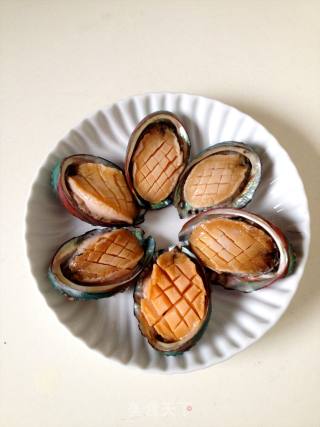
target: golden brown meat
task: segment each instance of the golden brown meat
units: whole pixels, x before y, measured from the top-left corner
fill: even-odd
[[[183,155],[177,138],[174,132],[167,127],[153,126],[142,138],[133,156],[133,180],[135,188],[139,195],[145,200],[151,203],[158,203],[166,199],[173,190],[182,171],[183,167]]]
[[[76,252],[70,260],[68,266],[72,275],[72,278],[80,282],[96,284],[103,283],[111,283],[129,277],[143,256],[144,252],[142,247],[136,237],[129,231],[125,229],[118,229],[101,235],[93,236],[81,244]]]
[[[262,273],[267,271],[272,267],[273,261],[273,255],[275,247],[272,238],[260,228],[248,224],[242,221],[225,218],[214,218],[199,225],[192,231],[189,242],[193,251],[203,262],[208,267],[218,272],[224,272],[250,274]]]
[[[205,297],[206,293],[201,276],[197,273],[195,265],[185,254],[169,251],[159,256],[148,279],[145,293],[145,297],[141,302],[141,310],[149,326],[153,326],[157,333],[165,340],[170,342],[174,342],[185,337],[198,326],[204,317],[205,313]]]
[[[100,164],[92,163],[83,163],[78,166],[76,175],[67,178],[68,183],[73,195],[79,206],[83,211],[88,213],[95,218],[99,220],[116,222],[117,221],[123,221],[127,223],[132,224],[137,214],[137,207],[129,190],[124,177],[121,171],[117,169]]]
[[[184,189],[184,195],[185,201],[195,208],[209,207],[214,205],[218,205],[239,194],[241,188],[246,178],[249,166],[246,164],[244,155],[229,153],[227,154],[217,154],[209,156],[198,163],[193,167],[185,182]]]

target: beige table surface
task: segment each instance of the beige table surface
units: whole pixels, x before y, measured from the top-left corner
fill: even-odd
[[[320,285],[319,281],[320,193],[320,44],[320,1],[91,1],[0,0],[0,133],[1,137],[0,172],[1,263],[0,334],[0,427],[44,427],[157,426],[165,426],[256,427],[320,427]],[[205,95],[229,103],[250,114],[273,132],[295,162],[304,180],[312,214],[313,242],[307,267],[298,291],[287,312],[275,327],[255,345],[228,361],[209,369],[185,375],[168,376],[152,375],[115,364],[88,348],[60,324],[40,293],[29,271],[24,244],[24,219],[28,192],[38,168],[59,139],[84,116],[123,97],[149,91],[175,91]]]

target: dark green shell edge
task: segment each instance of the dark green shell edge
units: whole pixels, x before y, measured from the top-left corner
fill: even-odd
[[[58,185],[60,173],[61,165],[62,162],[59,159],[55,164],[51,172],[51,185],[55,192],[57,192]]]
[[[53,274],[49,268],[48,275],[49,281],[54,290],[59,292],[62,295],[73,298],[75,300],[80,301],[95,300],[103,298],[107,298],[112,296],[117,293],[125,290],[124,287],[120,289],[114,290],[109,292],[92,294],[90,293],[77,291],[62,285],[63,284],[58,284]]]

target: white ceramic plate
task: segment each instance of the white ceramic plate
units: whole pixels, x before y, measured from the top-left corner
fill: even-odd
[[[133,97],[98,111],[75,128],[58,144],[43,164],[33,185],[27,209],[26,230],[27,249],[32,271],[40,291],[61,322],[76,336],[80,338],[90,347],[97,350],[107,357],[126,365],[167,373],[186,372],[209,366],[222,361],[241,351],[260,338],[273,326],[286,309],[296,290],[304,268],[309,245],[309,211],[303,185],[296,169],[286,152],[266,129],[250,117],[235,109],[212,99],[184,94],[159,93]],[[50,171],[57,160],[76,153],[86,153],[103,157],[123,166],[126,147],[129,136],[138,122],[149,113],[164,109],[176,113],[184,123],[192,142],[192,156],[209,145],[230,140],[247,142],[255,146],[261,157],[263,168],[262,181],[252,201],[246,209],[261,214],[281,228],[291,242],[297,254],[297,268],[291,276],[278,282],[270,287],[250,294],[245,294],[216,287],[212,291],[213,311],[209,325],[202,339],[194,348],[180,356],[174,357],[163,356],[151,348],[140,334],[133,312],[132,289],[108,299],[85,302],[69,302],[51,288],[47,278],[47,268],[53,253],[60,244],[73,236],[81,234],[93,227],[75,218],[62,208],[50,186]],[[148,213],[142,227],[156,238],[158,247],[163,247],[170,243],[177,242],[177,235],[183,223],[178,217],[175,208],[169,207],[162,210]]]

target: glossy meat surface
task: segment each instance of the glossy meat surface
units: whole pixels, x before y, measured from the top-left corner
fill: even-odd
[[[214,218],[199,225],[192,231],[189,242],[193,251],[203,262],[208,267],[218,272],[224,272],[250,274],[262,273],[268,271],[273,266],[274,244],[272,238],[265,232],[259,228],[242,221],[225,218]]]
[[[134,219],[137,214],[137,207],[130,192],[122,172],[118,169],[95,163],[83,163],[78,166],[76,174],[67,178],[68,184],[72,192],[73,197],[76,201],[81,209],[96,219],[106,221],[121,221],[132,224]]]
[[[147,281],[145,293],[145,297],[141,302],[141,309],[150,327],[154,328],[158,335],[168,342],[175,342],[185,337],[197,327],[203,319],[205,312],[205,297],[206,293],[201,276],[197,273],[195,265],[185,254],[179,252],[169,251],[159,256]]]
[[[183,157],[178,140],[175,134],[171,129],[166,127],[154,126],[147,132],[139,142],[136,150],[133,156],[133,180],[134,186],[139,195],[145,200],[151,203],[158,203],[166,199],[172,192],[176,184],[183,167]]]
[[[245,180],[249,167],[246,163],[243,155],[234,153],[228,154],[218,154],[212,155],[202,160],[193,167],[186,180],[184,186],[184,195],[185,201],[195,208],[209,207],[220,204],[237,195]]]
[[[123,229],[119,229],[100,235],[94,236],[83,242],[70,260],[68,265],[73,279],[83,283],[110,283],[124,279],[130,276],[143,256],[144,252],[142,247],[136,237],[130,231]]]

